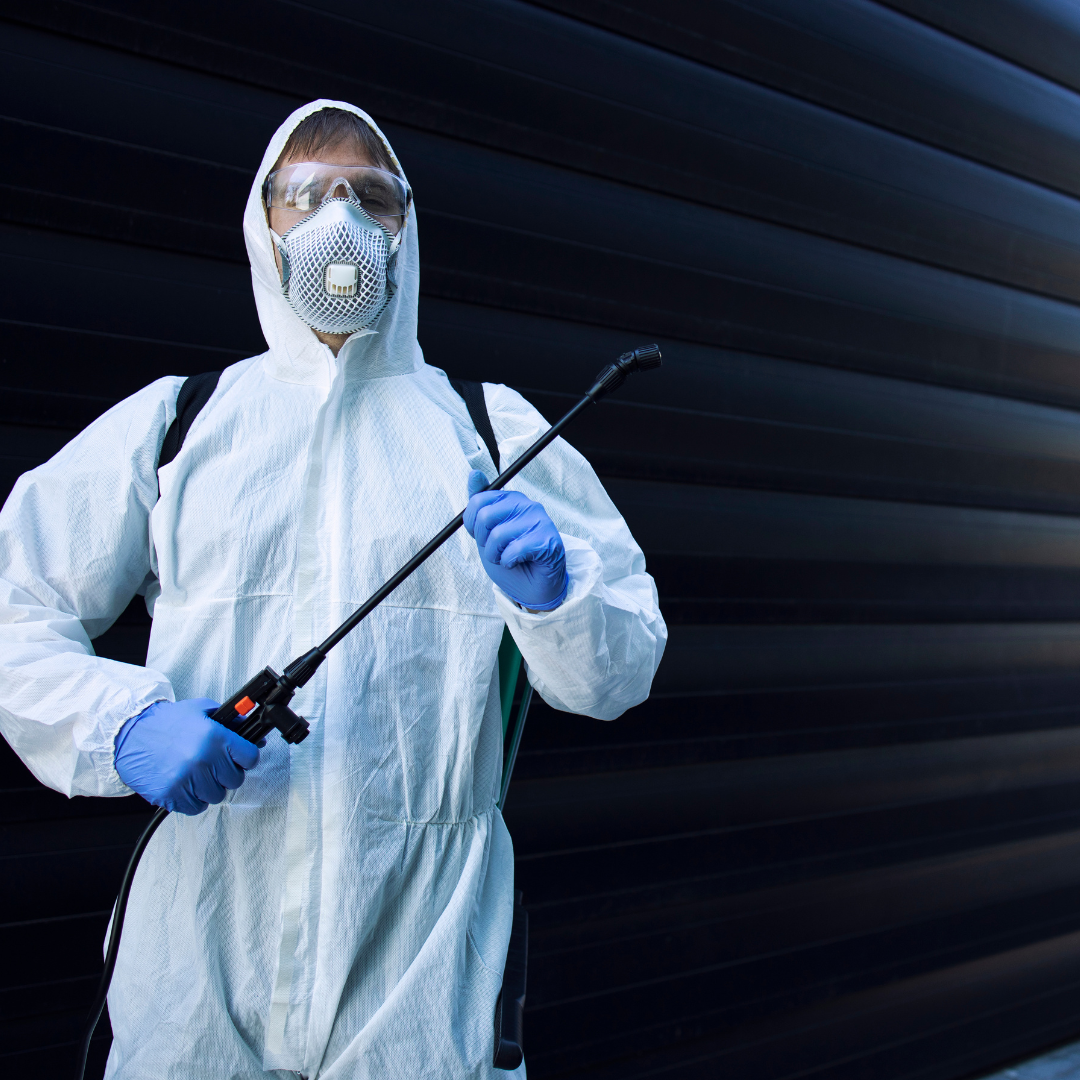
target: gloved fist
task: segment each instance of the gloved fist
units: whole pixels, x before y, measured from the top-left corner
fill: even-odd
[[[558,607],[566,597],[568,582],[565,566],[565,550],[561,536],[542,506],[516,491],[482,491],[488,482],[483,472],[475,469],[468,478],[470,500],[464,513],[464,526],[477,543],[483,566],[489,577],[520,606],[536,611],[547,611]]]
[[[210,699],[190,699],[177,702],[157,702],[125,723],[115,739],[115,766],[123,782],[154,805],[185,814],[194,815],[223,800],[227,789],[239,788],[247,770],[255,766],[259,758],[258,748],[206,715],[217,710],[220,704]]]

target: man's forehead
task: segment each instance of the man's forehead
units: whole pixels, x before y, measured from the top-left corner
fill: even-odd
[[[304,161],[318,161],[330,164],[378,167],[369,150],[356,137],[349,136],[327,143],[299,152],[282,153],[275,165],[275,170],[291,164]]]

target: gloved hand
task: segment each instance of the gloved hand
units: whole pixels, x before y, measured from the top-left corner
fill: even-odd
[[[126,784],[154,805],[189,815],[199,814],[211,803],[221,803],[228,789],[239,788],[247,770],[255,766],[259,758],[258,748],[206,715],[216,710],[220,703],[202,698],[170,702],[157,702],[126,722],[115,739],[115,768]]]
[[[559,532],[541,505],[514,491],[481,491],[488,481],[483,472],[474,469],[468,480],[470,498],[464,514],[464,526],[477,543],[483,566],[489,577],[520,606],[535,611],[549,611],[559,606],[566,597],[568,582],[565,566],[565,549]]]

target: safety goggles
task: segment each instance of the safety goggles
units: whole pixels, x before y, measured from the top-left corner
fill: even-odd
[[[364,209],[374,217],[404,219],[408,210],[409,190],[401,178],[383,169],[365,166],[346,166],[315,162],[293,163],[268,175],[264,185],[264,200],[267,207],[305,213],[316,210],[329,197],[347,188]]]

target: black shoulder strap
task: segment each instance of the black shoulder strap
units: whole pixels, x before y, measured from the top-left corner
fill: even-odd
[[[487,409],[482,383],[478,382],[450,379],[451,385],[464,401],[477,432],[487,447],[497,471],[501,469],[498,445]]]
[[[176,416],[166,433],[159,456],[158,469],[171,462],[180,450],[194,421],[215,390],[221,375],[220,370],[188,377],[182,385],[176,403]]]

